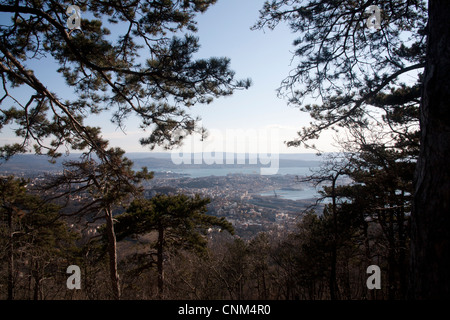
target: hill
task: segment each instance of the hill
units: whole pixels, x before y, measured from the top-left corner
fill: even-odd
[[[248,155],[245,156],[246,164],[237,164],[236,159],[233,164],[192,164],[182,164],[178,165],[173,162],[171,157],[171,153],[158,153],[144,152],[142,153],[127,153],[126,156],[130,159],[134,161],[136,170],[146,165],[149,170],[160,171],[162,170],[194,168],[223,168],[227,167],[232,168],[256,168],[265,167],[265,165],[257,164],[249,164]],[[53,172],[62,170],[63,162],[76,160],[80,158],[80,154],[73,154],[65,155],[55,160],[55,163],[51,163],[49,157],[30,154],[23,154],[14,156],[9,161],[0,163],[0,172],[5,173],[34,173]],[[313,154],[279,154],[279,167],[315,167],[319,166],[321,158]]]

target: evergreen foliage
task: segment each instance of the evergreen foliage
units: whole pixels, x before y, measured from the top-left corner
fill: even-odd
[[[46,153],[53,157],[61,155],[59,147],[65,146],[74,150],[94,150],[101,153],[105,148],[99,128],[85,125],[84,120],[90,115],[109,111],[112,115],[111,121],[123,129],[125,119],[131,115],[137,116],[141,121],[141,127],[151,133],[140,141],[142,145],[152,148],[158,145],[168,148],[181,143],[186,136],[197,130],[197,119],[188,114],[188,108],[197,103],[207,104],[216,98],[231,95],[234,90],[248,88],[251,80],[235,80],[228,58],[193,59],[193,54],[199,50],[199,39],[193,35],[196,30],[195,15],[204,12],[216,0],[165,1],[31,1],[20,1],[0,1],[0,8],[5,22],[0,29],[0,71],[3,93],[1,98],[0,129],[9,124],[18,124],[16,135],[22,139],[21,143],[8,144],[0,148],[1,157],[7,159],[16,153],[29,151],[32,143],[36,153]],[[62,96],[35,74],[26,61],[37,59],[51,59],[57,62],[57,74],[74,91],[74,98],[70,99]],[[84,12],[89,12],[94,17],[81,20],[81,30],[67,30],[67,6],[76,4]],[[26,97],[16,96],[15,87],[29,88],[30,95]],[[183,31],[186,36],[177,36]]]

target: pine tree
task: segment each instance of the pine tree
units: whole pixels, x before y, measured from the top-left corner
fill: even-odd
[[[450,2],[434,0],[429,2],[429,17],[428,24],[426,60],[420,110],[420,151],[415,180],[415,189],[412,220],[412,244],[410,287],[410,294],[413,299],[450,299],[450,293],[450,236],[448,231],[450,227],[450,169],[447,162],[450,157],[450,109],[448,105],[450,92],[450,84],[448,74],[450,67],[450,23],[448,17],[450,13]]]
[[[450,10],[449,1],[424,1],[420,0],[406,1],[330,1],[272,0],[265,3],[255,28],[274,27],[284,21],[300,36],[295,42],[295,58],[299,61],[298,65],[282,83],[280,91],[294,104],[310,114],[314,121],[310,126],[303,128],[298,137],[287,144],[294,146],[309,144],[310,139],[316,139],[323,130],[335,127],[370,129],[367,121],[372,117],[378,118],[377,111],[385,112],[385,117],[396,116],[380,105],[373,99],[378,95],[394,90],[402,90],[401,76],[411,74],[418,86],[415,94],[420,91],[420,152],[417,163],[412,218],[412,237],[410,271],[410,297],[422,299],[449,297],[450,279],[447,271],[450,265],[449,210],[450,189],[448,185],[450,174],[448,167],[450,134],[448,104],[449,87],[447,73],[450,62],[448,55],[449,33],[448,17]],[[371,13],[365,13],[373,4],[381,10],[380,29],[369,30],[366,23]],[[318,104],[303,105],[303,98],[312,96],[322,99]]]
[[[131,236],[137,236],[147,234],[153,232],[157,234],[156,240],[152,247],[153,250],[150,255],[150,259],[146,266],[156,265],[158,277],[158,296],[162,299],[164,292],[164,261],[166,252],[169,248],[174,249],[183,249],[198,252],[202,252],[206,249],[207,241],[206,235],[209,228],[216,227],[234,234],[233,226],[224,218],[220,218],[206,214],[207,210],[206,206],[211,201],[207,198],[202,198],[197,195],[192,198],[182,194],[177,195],[157,195],[150,199],[137,199],[132,202],[125,213],[116,217],[115,230],[119,241]]]
[[[209,104],[213,99],[232,94],[235,90],[247,88],[250,84],[249,80],[238,81],[234,79],[234,72],[230,70],[230,60],[226,58],[193,59],[193,55],[199,50],[199,39],[193,35],[196,31],[195,15],[206,11],[217,0],[157,1],[22,1],[1,1],[2,23],[0,30],[0,73],[2,85],[0,123],[0,129],[9,124],[17,124],[16,135],[22,139],[21,143],[7,144],[0,148],[0,156],[7,159],[15,153],[28,151],[30,143],[34,143],[34,151],[55,157],[60,155],[59,147],[68,146],[74,150],[89,149],[104,152],[99,128],[87,126],[83,121],[90,115],[107,111],[112,113],[112,121],[123,129],[125,119],[133,114],[140,119],[142,128],[149,129],[151,135],[141,140],[142,145],[153,147],[160,145],[168,148],[181,143],[186,136],[197,129],[197,119],[188,114],[188,108],[197,103]],[[37,59],[53,59],[58,64],[56,79],[60,78],[73,91],[75,98],[70,100],[38,76],[25,62]],[[89,13],[94,17],[80,20],[80,29],[69,29],[67,8],[73,5],[78,6],[82,13]],[[17,96],[16,87],[30,90],[28,96]],[[119,34],[111,34],[110,26]]]
[[[99,157],[95,157],[88,153],[83,155],[80,161],[70,161],[64,164],[65,169],[62,175],[54,176],[43,188],[55,194],[49,197],[55,199],[65,199],[69,200],[76,195],[88,195],[88,199],[82,207],[65,215],[84,217],[91,215],[89,221],[94,222],[103,218],[106,223],[105,231],[107,235],[110,275],[114,299],[120,299],[120,284],[117,263],[116,235],[114,229],[114,209],[126,206],[135,197],[141,194],[143,190],[141,181],[153,178],[153,173],[148,171],[145,167],[139,172],[133,171],[133,162],[124,156],[125,152],[119,148],[110,148],[103,155],[108,161],[101,161]]]
[[[299,107],[301,111],[308,112],[314,121],[307,127],[298,132],[298,137],[287,144],[293,146],[306,145],[311,146],[309,141],[317,138],[323,130],[335,127],[364,127],[371,116],[377,117],[377,113],[385,110],[373,108],[372,99],[379,94],[402,86],[398,84],[402,75],[409,75],[413,77],[424,68],[425,58],[425,29],[427,22],[427,10],[425,0],[380,2],[376,1],[328,1],[276,0],[266,1],[260,12],[260,18],[253,29],[275,28],[279,23],[285,23],[299,36],[294,42],[295,49],[293,61],[299,62],[279,88],[279,94],[288,99],[289,103]],[[367,28],[368,10],[371,5],[377,5],[381,12],[381,29],[377,31]],[[305,97],[318,98],[318,104],[303,104]]]
[[[360,152],[353,155],[348,173],[353,181],[352,185],[346,186],[343,191],[351,203],[347,206],[347,210],[357,212],[358,219],[366,254],[366,265],[376,264],[373,258],[376,254],[386,268],[387,299],[406,299],[408,266],[409,230],[413,189],[413,179],[415,163],[410,161],[403,153],[389,148],[381,144],[360,145]]]
[[[16,298],[15,290],[16,286],[17,273],[25,273],[29,278],[29,289],[34,281],[32,298],[22,289],[20,293],[21,298],[31,298],[36,300],[44,298],[44,287],[43,282],[56,277],[64,271],[58,269],[65,269],[68,260],[75,264],[77,251],[75,244],[76,235],[68,229],[67,224],[60,219],[60,207],[54,204],[46,202],[40,197],[29,192],[26,187],[27,181],[12,177],[0,178],[0,188],[1,202],[0,213],[1,217],[0,230],[5,237],[1,236],[1,244],[5,243],[7,250],[7,300]],[[52,282],[50,286],[61,287]]]

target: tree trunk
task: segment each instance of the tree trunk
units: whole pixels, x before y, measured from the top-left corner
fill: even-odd
[[[338,176],[333,177],[332,184],[332,204],[333,226],[333,238],[332,242],[330,274],[329,282],[330,290],[330,300],[334,300],[338,299],[339,295],[339,289],[337,283],[337,243],[338,233],[337,220],[336,185],[336,180]]]
[[[13,300],[14,298],[14,281],[13,277],[14,271],[14,252],[13,221],[13,212],[11,209],[8,215],[8,227],[9,231],[8,248],[8,272],[7,289],[8,293],[7,298],[9,300]]]
[[[157,254],[157,261],[158,283],[158,298],[162,300],[164,289],[164,273],[163,266],[164,260],[163,262],[164,256],[163,256],[164,234],[164,228],[160,225],[158,229],[158,233]]]
[[[363,230],[364,240],[365,254],[365,258],[366,266],[368,266],[372,265],[372,261],[370,243],[368,232],[369,227],[368,223],[365,219],[364,214],[363,217]],[[371,300],[375,300],[375,291],[377,290],[368,290]]]
[[[263,291],[262,300],[267,300],[268,295],[267,288],[265,273],[265,270],[266,266],[263,266],[262,275],[262,281]],[[265,262],[264,263],[265,265]]]
[[[394,300],[396,296],[397,286],[396,275],[397,271],[396,250],[396,244],[394,222],[394,218],[395,202],[391,199],[395,198],[395,192],[391,191],[388,202],[389,208],[387,212],[386,218],[388,219],[386,226],[387,226],[386,234],[388,242],[388,258],[387,256],[388,264],[388,300]]]
[[[406,299],[407,278],[407,274],[403,271],[407,269],[407,248],[405,226],[405,192],[403,189],[400,204],[400,210],[397,217],[398,231],[398,249],[399,247],[398,258],[399,282],[401,299]]]
[[[34,269],[32,269],[32,276],[34,280],[33,300],[37,301],[38,300],[40,299],[41,285],[41,279],[39,267],[39,263],[37,260],[35,263]],[[33,266],[33,262],[31,262],[31,266]]]
[[[421,140],[421,148],[416,170],[414,203],[412,216],[411,243],[410,279],[409,296],[414,299],[450,299],[450,147],[450,0],[434,0],[429,2],[429,10],[427,56],[423,81],[423,89],[420,114]]]
[[[107,230],[106,230],[108,237],[108,251],[109,255],[110,275],[111,283],[114,296],[114,299],[119,300],[121,295],[120,288],[119,278],[117,264],[117,249],[116,236],[115,236],[113,220],[112,209],[109,207],[105,209],[106,215],[106,226]]]

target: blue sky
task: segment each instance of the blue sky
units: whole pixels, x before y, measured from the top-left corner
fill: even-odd
[[[281,24],[274,30],[249,30],[257,20],[265,0],[219,0],[216,4],[208,9],[204,14],[197,16],[198,30],[197,35],[200,40],[201,47],[198,53],[198,58],[206,58],[214,56],[224,56],[231,59],[231,67],[236,73],[236,78],[241,79],[250,77],[253,85],[247,90],[237,91],[230,97],[221,98],[208,105],[200,105],[192,107],[192,114],[201,116],[203,124],[210,132],[211,143],[215,145],[214,149],[218,151],[231,151],[222,149],[226,144],[220,139],[227,136],[227,130],[240,130],[247,131],[246,139],[251,139],[251,133],[268,131],[267,137],[277,138],[280,153],[312,152],[301,148],[287,148],[282,141],[294,139],[298,130],[309,123],[310,117],[292,106],[288,106],[286,101],[277,97],[276,90],[292,68],[291,63],[293,47],[292,43],[296,36],[286,26]],[[110,131],[108,136],[113,143],[121,144],[121,140],[130,140],[119,131],[115,133]],[[328,151],[332,149],[330,145],[331,135],[326,133],[323,138],[318,141],[317,145]],[[141,150],[136,138],[128,147],[134,151]],[[140,136],[138,132],[130,127],[131,135]],[[190,149],[191,143],[189,139],[183,149]],[[198,138],[194,137],[194,144],[198,147]],[[274,146],[273,140],[272,143],[267,142],[269,148]],[[259,144],[266,144],[258,140]],[[197,147],[194,151],[200,151]]]
[[[236,139],[236,145],[246,140],[259,145],[267,145],[271,152],[289,153],[312,152],[301,148],[287,148],[282,141],[294,139],[298,130],[309,123],[310,119],[308,115],[291,106],[288,106],[286,101],[277,97],[276,90],[281,82],[294,66],[290,66],[293,48],[292,43],[296,36],[284,25],[280,25],[273,31],[249,30],[256,21],[265,0],[220,0],[203,14],[196,17],[201,47],[197,55],[198,58],[219,57],[223,56],[231,58],[231,67],[236,73],[238,79],[251,78],[253,85],[249,90],[237,91],[233,96],[219,99],[208,105],[194,106],[191,111],[194,116],[200,116],[205,127],[210,131],[208,150],[219,151],[234,151],[222,149],[226,148],[225,140],[231,131],[249,134],[243,139]],[[125,133],[109,122],[109,115],[104,114],[88,118],[87,124],[101,126],[104,137],[110,140],[111,146],[118,146],[129,152],[145,152],[149,150],[140,146],[138,139],[146,134],[138,129],[139,122],[134,117],[127,120]],[[49,61],[41,62],[32,65],[37,67],[36,74],[41,77],[44,84],[58,92],[70,94],[71,90],[59,81],[55,81],[55,74],[48,70],[56,70],[56,66]],[[323,151],[331,151],[332,134],[326,134],[316,143]],[[0,139],[1,144],[11,140],[12,136],[9,132],[4,130]],[[183,150],[191,149],[192,143],[199,146],[196,142],[188,140]],[[241,151],[246,148],[245,146],[239,146]],[[256,142],[254,132],[258,133]],[[195,136],[193,141],[199,141]],[[202,151],[197,149],[191,151]]]

